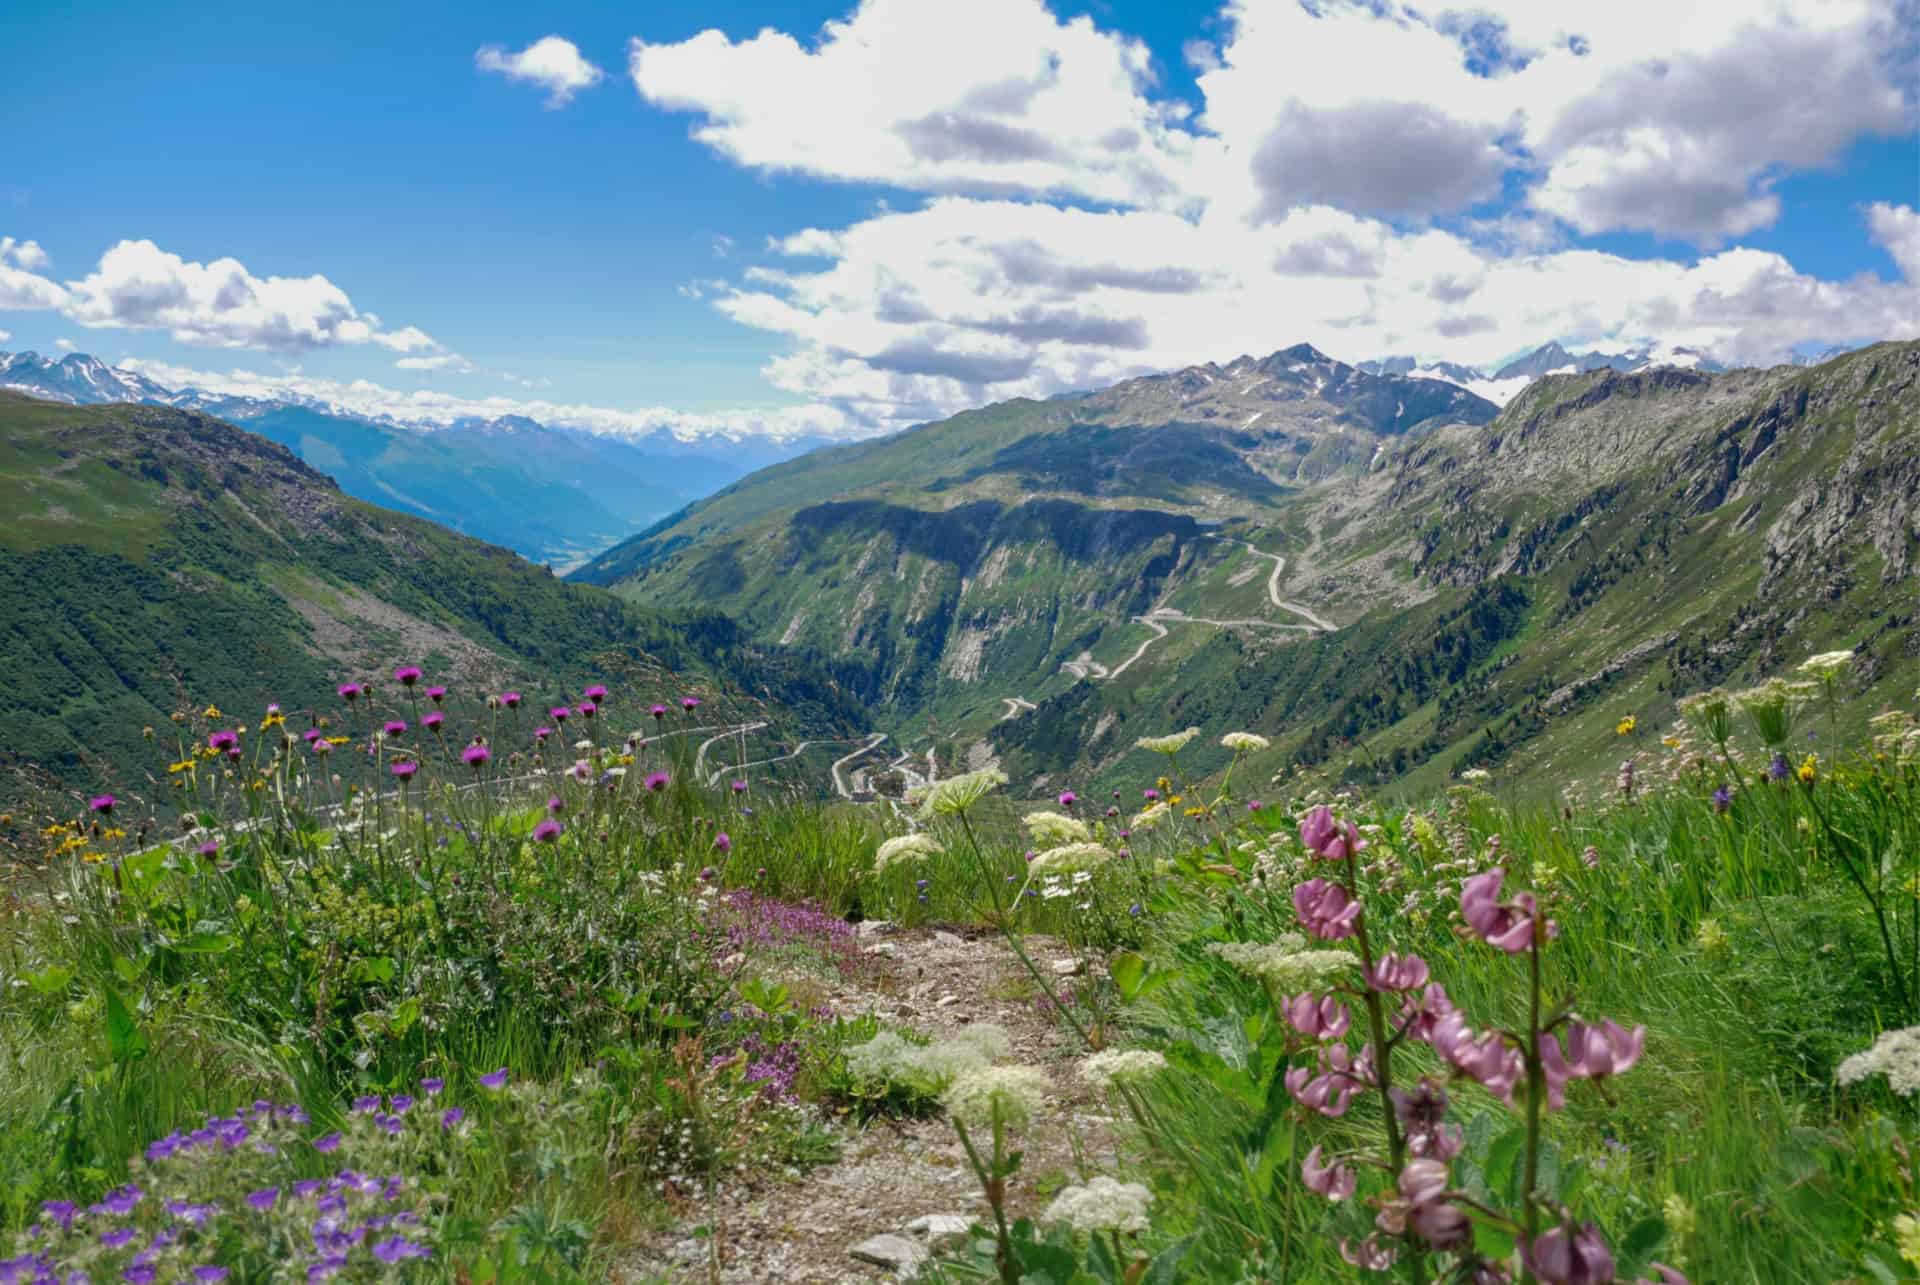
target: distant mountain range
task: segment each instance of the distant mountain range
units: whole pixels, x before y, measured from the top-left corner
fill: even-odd
[[[320,399],[295,395],[268,400],[162,385],[136,372],[107,365],[94,356],[76,352],[57,359],[23,352],[0,354],[0,387],[67,404],[145,403],[204,411],[287,446],[308,463],[334,477],[349,495],[439,522],[457,531],[499,544],[564,571],[753,469],[812,449],[821,439],[689,442],[664,431],[621,437],[547,425],[519,416],[436,424],[361,415]]]
[[[575,575],[646,603],[717,607],[758,637],[813,654],[917,754],[932,748],[950,764],[1000,762],[1022,789],[1138,786],[1133,738],[1186,726],[1253,730],[1274,738],[1277,766],[1322,767],[1347,780],[1434,787],[1469,765],[1544,784],[1618,764],[1617,721],[1628,712],[1657,727],[1683,693],[1778,672],[1811,652],[1857,646],[1855,716],[1913,690],[1920,637],[1911,585],[1920,568],[1920,343],[1874,345],[1815,366],[1721,371],[1644,361],[1633,371],[1552,346],[1533,357],[1553,369],[1501,407],[1421,368],[1365,370],[1304,346],[1141,378],[1074,398],[1002,402],[878,441],[821,450],[738,481],[585,565]],[[1224,752],[1202,741],[1189,767],[1220,766]]]
[[[734,622],[713,611],[663,612],[565,583],[507,550],[351,498],[289,449],[199,412],[151,405],[60,405],[0,390],[0,651],[11,697],[0,705],[0,809],[45,787],[107,787],[167,804],[166,751],[170,713],[215,702],[244,722],[276,700],[289,712],[335,708],[334,684],[350,677],[381,683],[396,663],[419,663],[452,688],[470,717],[484,693],[520,688],[535,709],[578,694],[584,681],[600,680],[615,688],[608,710],[621,736],[642,724],[647,701],[699,695],[714,722],[767,721],[789,738],[864,731],[863,710],[834,691],[823,671],[748,640]],[[160,747],[143,740],[142,728],[160,728]],[[516,739],[499,752],[531,747]]]
[[[1629,372],[1655,368],[1693,369],[1709,373],[1721,373],[1729,368],[1699,350],[1682,346],[1647,348],[1614,353],[1596,351],[1572,352],[1557,342],[1550,342],[1490,370],[1442,361],[1422,362],[1408,355],[1359,362],[1359,368],[1377,374],[1412,375],[1449,381],[1503,405],[1534,380],[1548,375],[1583,373],[1601,368]],[[1819,354],[1796,358],[1791,364],[1804,366],[1817,365],[1851,350],[1835,346]]]

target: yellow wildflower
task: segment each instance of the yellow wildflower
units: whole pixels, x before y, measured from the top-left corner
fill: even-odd
[[[1197,818],[1205,815],[1205,809],[1200,807],[1195,806],[1186,809],[1184,815],[1190,818]]]
[[[351,744],[351,737],[343,736],[330,737],[325,738],[330,745],[339,746]]]
[[[221,712],[216,705],[210,705],[203,712],[203,717],[212,720],[216,720],[222,717]]]
[[[1703,951],[1714,952],[1726,947],[1727,942],[1726,936],[1716,919],[1709,917],[1701,920],[1697,930],[1696,939],[1699,946]]]
[[[1182,795],[1175,794],[1168,797],[1168,804],[1178,806],[1182,801]]]
[[[1635,731],[1637,724],[1635,716],[1630,714],[1620,720],[1616,727],[1616,734],[1622,736],[1630,735]]]
[[[1813,785],[1818,777],[1817,756],[1813,754],[1808,754],[1799,767],[1796,774],[1800,782],[1805,785]]]
[[[278,726],[283,726],[285,722],[284,715],[276,711],[266,715],[260,726],[260,730],[266,730]]]
[[[193,770],[196,765],[195,760],[191,758],[170,764],[167,770],[170,775],[176,775],[180,773]]]
[[[1902,1260],[1920,1268],[1920,1218],[1909,1213],[1896,1216],[1893,1222],[1894,1232]]]

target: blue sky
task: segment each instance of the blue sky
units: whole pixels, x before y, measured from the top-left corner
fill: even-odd
[[[55,351],[62,341],[167,378],[222,376],[256,387],[376,385],[369,408],[519,400],[596,424],[635,412],[694,426],[867,432],[1003,396],[1042,393],[1308,339],[1349,360],[1395,352],[1484,363],[1539,341],[1690,344],[1733,360],[1770,360],[1793,348],[1915,333],[1912,272],[1920,178],[1909,84],[1912,44],[1889,0],[1762,7],[1729,0],[1678,22],[1542,0],[1408,6],[1184,3],[978,0],[968,30],[937,32],[947,0],[875,0],[853,4],[389,5],[38,5],[0,20],[12,52],[0,106],[16,127],[0,189],[0,346]],[[321,276],[338,296],[323,318],[199,317],[149,306],[160,276],[230,259],[253,281]],[[554,106],[551,85],[482,68],[477,51],[497,47],[496,68],[551,35],[602,74]],[[122,242],[151,242],[156,257],[101,260]],[[628,65],[635,37],[652,61]]]

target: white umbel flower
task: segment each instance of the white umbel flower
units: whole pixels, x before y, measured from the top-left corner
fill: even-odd
[[[1048,1085],[1047,1077],[1033,1066],[986,1066],[962,1073],[948,1086],[941,1103],[953,1118],[967,1125],[992,1126],[996,1111],[1003,1125],[1016,1128],[1025,1125],[1043,1105]]]
[[[1344,973],[1356,963],[1356,956],[1344,950],[1307,950],[1305,939],[1298,934],[1286,933],[1272,943],[1215,942],[1207,950],[1243,971],[1283,991],[1292,992],[1314,988],[1327,979]]]
[[[1136,747],[1158,753],[1170,755],[1177,753],[1200,734],[1199,727],[1190,727],[1182,731],[1162,736],[1139,738],[1136,742]]]
[[[1008,776],[996,769],[988,768],[945,779],[934,784],[929,788],[920,807],[920,815],[924,820],[936,816],[958,816],[964,814],[995,788],[1008,782]]]
[[[1271,742],[1265,737],[1249,732],[1231,732],[1221,738],[1221,745],[1237,753],[1263,751],[1270,748]]]
[[[1166,1057],[1156,1051],[1139,1049],[1125,1050],[1104,1050],[1091,1054],[1081,1062],[1078,1071],[1080,1078],[1091,1087],[1104,1090],[1117,1081],[1130,1081],[1144,1078],[1167,1067]]]
[[[1104,864],[1113,858],[1114,853],[1102,845],[1089,842],[1082,842],[1054,847],[1040,853],[1033,861],[1030,868],[1037,871],[1063,871],[1088,870]]]
[[[1054,845],[1077,842],[1088,842],[1091,838],[1091,832],[1086,824],[1078,819],[1058,812],[1040,811],[1025,815],[1023,823],[1035,844]]]
[[[1855,657],[1852,650],[1843,650],[1821,653],[1810,657],[1797,666],[1798,672],[1816,677],[1824,677],[1834,674],[1848,666]]]
[[[1883,1033],[1871,1048],[1846,1059],[1837,1067],[1836,1078],[1840,1085],[1851,1085],[1876,1075],[1883,1075],[1894,1092],[1904,1097],[1912,1097],[1920,1088],[1920,1025]]]
[[[1152,1192],[1142,1184],[1120,1182],[1103,1174],[1085,1184],[1063,1188],[1043,1215],[1043,1221],[1052,1224],[1066,1223],[1078,1232],[1090,1234],[1104,1232],[1140,1233],[1148,1229],[1147,1211],[1153,1200]]]
[[[1149,806],[1133,817],[1129,828],[1133,830],[1149,831],[1156,827],[1171,811],[1170,805],[1162,800]]]
[[[941,855],[945,849],[932,836],[922,833],[916,833],[889,839],[882,843],[876,853],[874,867],[876,873],[883,872],[895,864],[917,859]]]

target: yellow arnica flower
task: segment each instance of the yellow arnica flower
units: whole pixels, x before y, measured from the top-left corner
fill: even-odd
[[[1632,715],[1628,715],[1620,720],[1616,727],[1617,735],[1624,736],[1633,733],[1637,725],[1636,718]]]
[[[203,717],[210,719],[219,719],[221,716],[221,712],[216,705],[210,705],[203,712]]]
[[[329,744],[336,746],[346,745],[351,743],[351,737],[343,736],[332,737],[326,738]]]
[[[180,773],[193,770],[197,764],[192,758],[170,764],[167,770],[170,775],[176,775]]]
[[[1190,818],[1197,818],[1205,815],[1205,809],[1198,807],[1190,807],[1185,810],[1184,815]]]
[[[1797,776],[1801,783],[1809,785],[1814,784],[1818,777],[1817,756],[1809,753],[1803,761],[1797,770]]]
[[[284,715],[277,712],[266,715],[260,726],[260,730],[266,730],[276,726],[283,726],[285,722]]]

